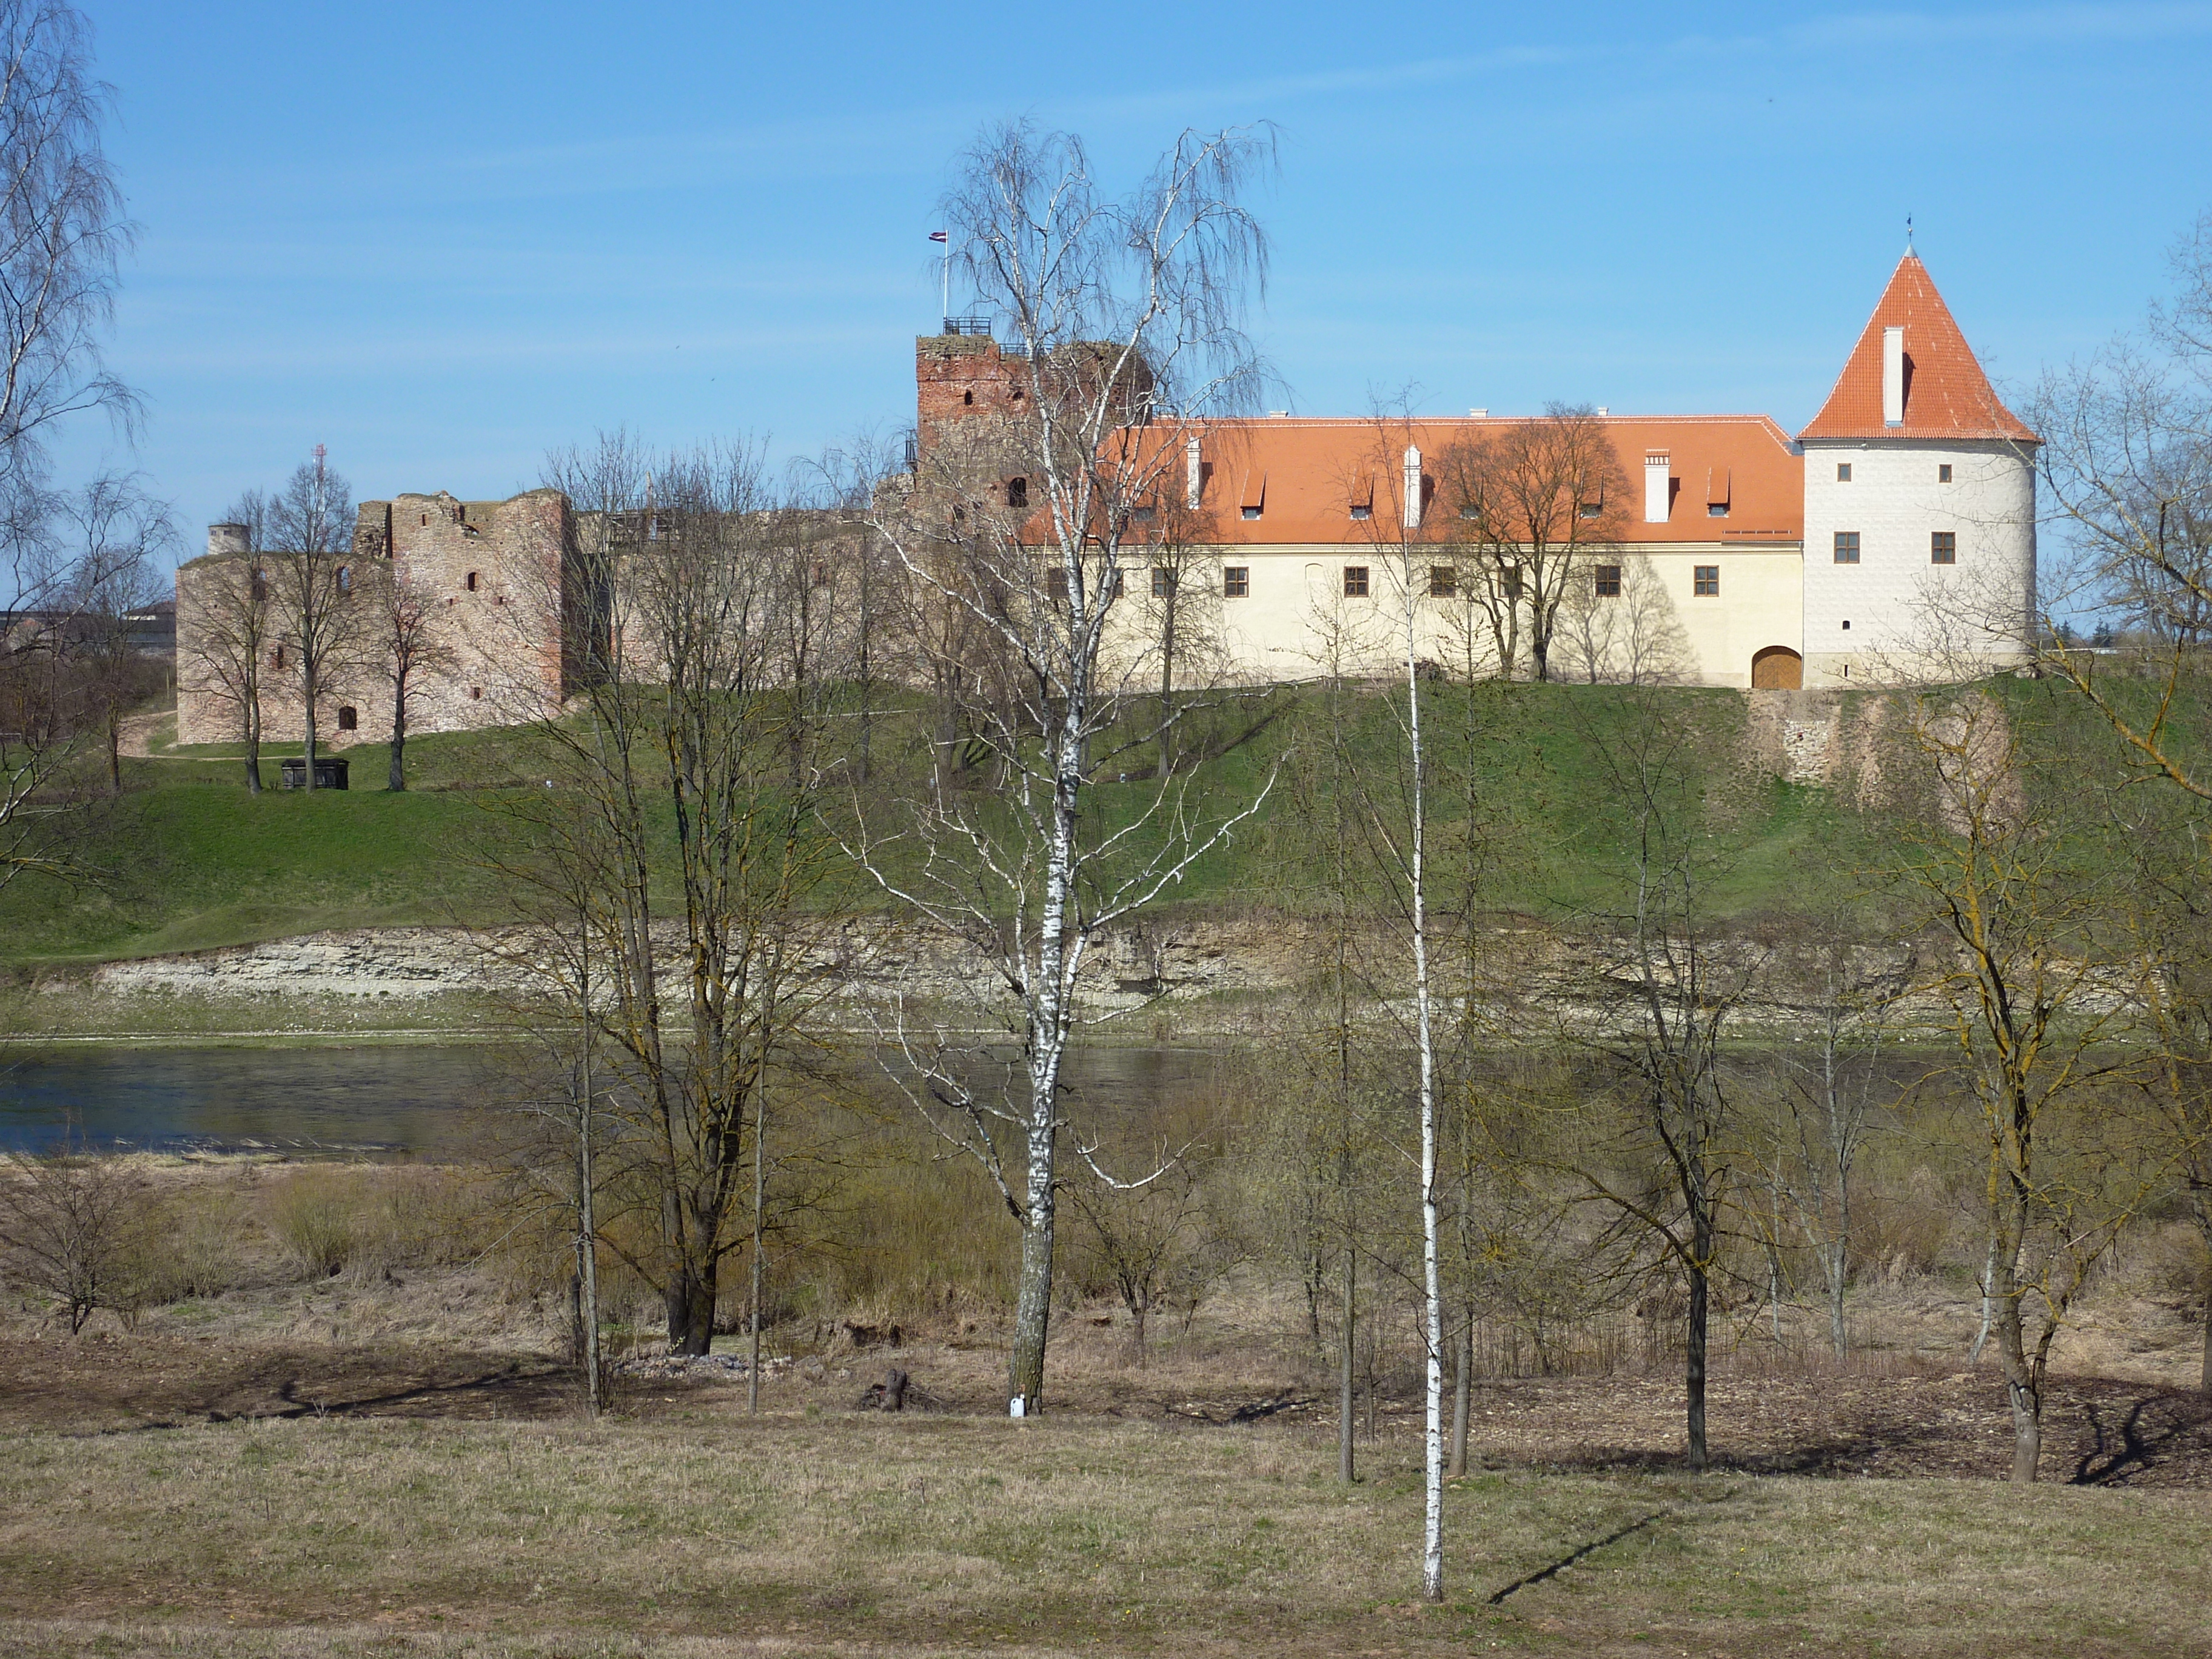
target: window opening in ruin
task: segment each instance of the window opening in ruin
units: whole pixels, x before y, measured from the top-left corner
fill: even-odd
[[[428,517],[427,511],[420,515],[420,522],[422,526],[427,526],[428,521]]]
[[[1957,562],[1957,539],[1955,532],[1931,532],[1931,564],[1953,565]]]
[[[347,566],[339,566],[337,574],[338,590],[342,593],[350,593],[353,585],[351,568]]]
[[[1026,477],[1017,477],[1009,480],[1006,487],[1007,504],[1011,508],[1025,509],[1029,505]]]
[[[1699,597],[1718,597],[1720,590],[1720,575],[1719,566],[1700,565],[1693,568],[1693,595]]]
[[[1224,597],[1228,598],[1249,597],[1249,568],[1245,566],[1224,566]]]
[[[349,704],[340,707],[337,712],[337,723],[341,731],[353,731],[358,729],[358,716],[356,708]]]
[[[1622,568],[1618,565],[1598,565],[1594,568],[1594,595],[1599,598],[1617,598],[1620,596]]]
[[[271,664],[274,668],[281,670],[286,666],[285,647],[280,645],[276,647],[271,654]]]
[[[470,694],[471,700],[481,700],[483,694],[483,688],[479,686],[471,686]]]
[[[1013,401],[1021,401],[1024,396],[1024,389],[1018,384],[1011,387],[1011,397]]]
[[[1844,619],[1841,623],[1841,631],[1850,631],[1852,624],[1849,619]]]
[[[1345,597],[1368,597],[1370,592],[1370,568],[1364,565],[1347,565],[1343,568],[1343,592]]]
[[[475,571],[471,571],[466,574],[465,586],[468,592],[476,592],[479,588],[479,574]]]
[[[1836,470],[1837,482],[1846,483],[1852,481],[1852,463],[1838,463]]]
[[[1856,564],[1860,562],[1861,542],[1860,532],[1836,532],[1833,537],[1832,561],[1838,564]]]
[[[258,603],[265,602],[269,596],[265,569],[257,568],[252,570],[250,579],[250,595],[252,601]]]
[[[974,397],[972,389],[963,392],[963,405],[972,406],[974,403]]]
[[[1456,569],[1454,565],[1432,565],[1430,569],[1429,592],[1431,598],[1448,599],[1456,596]]]
[[[1939,483],[1948,483],[1954,481],[1953,464],[1939,464]]]

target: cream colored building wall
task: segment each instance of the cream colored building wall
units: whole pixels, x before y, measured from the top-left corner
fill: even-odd
[[[2035,487],[2031,453],[2005,441],[1873,441],[1810,442],[1806,447],[1805,632],[1808,685],[1841,685],[1881,679],[1936,678],[2020,659],[2026,653],[2036,584]],[[1938,530],[1956,534],[1957,563],[1948,568],[1931,564],[1930,538]],[[1838,565],[1832,553],[1837,532],[1858,532],[1859,562]],[[1848,482],[1836,477],[1839,463],[1852,468]]]
[[[1212,555],[1183,580],[1207,581],[1212,595],[1222,595],[1224,567],[1249,569],[1249,593],[1217,600],[1222,661],[1208,662],[1202,650],[1188,652],[1185,679],[1267,683],[1307,680],[1337,673],[1366,676],[1389,672],[1402,663],[1404,557],[1395,550],[1349,544],[1238,548]],[[1709,685],[1747,686],[1754,653],[1771,646],[1802,651],[1802,554],[1796,544],[1747,549],[1717,544],[1624,549],[1620,555],[1589,556],[1582,564],[1647,562],[1649,586],[1664,598],[1686,657],[1685,678]],[[1429,567],[1444,557],[1420,551],[1414,556],[1417,655],[1450,667],[1467,661],[1469,629],[1486,646],[1487,620],[1464,602],[1429,598]],[[1132,560],[1126,573],[1131,599],[1115,609],[1115,637],[1125,667],[1151,644],[1152,608],[1145,603],[1150,568]],[[1719,596],[1702,599],[1693,592],[1695,568],[1717,565],[1721,574]],[[1369,597],[1348,599],[1342,591],[1347,566],[1364,566],[1369,573]],[[1560,643],[1553,653],[1554,678],[1580,678],[1579,665],[1570,670]]]

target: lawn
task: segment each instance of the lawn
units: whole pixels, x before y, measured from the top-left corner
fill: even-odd
[[[514,733],[486,732],[421,736],[409,744],[410,790],[396,795],[382,789],[386,749],[373,744],[350,749],[354,787],[343,793],[246,792],[236,745],[182,748],[155,737],[149,757],[129,763],[125,793],[98,806],[70,833],[94,879],[73,887],[28,877],[0,893],[0,963],[94,962],[251,942],[321,929],[486,920],[498,915],[497,884],[481,851],[527,755]],[[1568,923],[1613,904],[1626,831],[1602,753],[1621,730],[1624,694],[1609,688],[1520,685],[1430,694],[1436,763],[1432,811],[1440,883],[1449,886],[1472,780],[1487,841],[1482,907]],[[1391,786],[1381,770],[1398,749],[1392,702],[1371,689],[1330,706],[1308,688],[1209,715],[1199,722],[1222,752],[1194,775],[1191,803],[1200,822],[1242,810],[1274,781],[1263,809],[1228,842],[1198,861],[1165,899],[1192,913],[1272,907],[1297,911],[1324,902],[1313,875],[1334,863],[1316,853],[1315,828],[1330,816],[1327,750],[1334,740],[1386,800]],[[1743,704],[1731,693],[1671,693],[1706,721],[1707,740],[1682,761],[1734,787],[1711,890],[1717,914],[1746,915],[1862,884],[1867,861],[1858,817],[1825,791],[1743,776],[1736,752]],[[1142,750],[1086,797],[1103,833],[1140,817],[1153,801],[1150,761]],[[891,727],[878,738],[884,812],[918,787],[919,733]],[[279,749],[270,748],[263,767],[273,783]]]
[[[1447,1604],[1426,1608],[1415,1599],[1420,1493],[1413,1469],[1377,1459],[1366,1485],[1338,1487],[1323,1437],[1280,1428],[783,1413],[750,1422],[678,1411],[649,1422],[472,1423],[304,1417],[95,1437],[11,1436],[0,1459],[0,1643],[19,1656],[155,1651],[171,1655],[896,1653],[1676,1654],[2203,1656],[2212,1598],[2212,1506],[2202,1494],[1960,1482],[1489,1471],[1454,1485],[1448,1498]]]

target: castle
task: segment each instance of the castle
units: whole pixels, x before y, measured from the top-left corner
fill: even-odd
[[[1658,666],[1661,678],[1718,687],[1835,687],[1994,667],[2024,657],[2032,636],[2036,589],[2034,435],[2000,400],[1917,254],[1901,259],[1821,410],[1795,439],[1764,415],[1595,416],[1617,465],[1598,470],[1630,499],[1579,502],[1603,536],[1577,554],[1565,605],[1580,635],[1554,677],[1615,679]],[[1478,410],[1463,419],[1322,419],[1282,415],[1209,422],[1169,474],[1186,486],[1230,673],[1258,682],[1304,679],[1341,656],[1342,629],[1364,609],[1377,617],[1364,641],[1370,670],[1393,659],[1384,562],[1407,552],[1397,532],[1376,534],[1392,496],[1442,562],[1417,564],[1423,655],[1453,660],[1453,613],[1468,601],[1466,569],[1453,569],[1450,490],[1438,491],[1437,462],[1518,424]],[[950,333],[917,342],[917,447],[925,459],[968,422],[1023,397],[1027,366],[984,337]]]
[[[1574,565],[1565,678],[1654,677],[1718,687],[1841,687],[1956,666],[1931,638],[1970,617],[1974,664],[1999,667],[2030,649],[2036,589],[2034,434],[2001,402],[1918,257],[1908,252],[1895,270],[1820,412],[1794,439],[1766,416],[1594,416],[1613,460],[1579,510],[1604,531]],[[1341,660],[1339,625],[1386,598],[1374,531],[1378,472],[1415,523],[1427,511],[1442,548],[1451,539],[1433,465],[1516,425],[1477,410],[1463,419],[1357,420],[1261,416],[1206,423],[1180,464],[1194,553],[1169,580],[1204,583],[1217,635],[1214,671],[1243,681],[1291,681],[1364,665]],[[362,506],[352,553],[364,590],[411,592],[439,623],[440,645],[410,694],[410,728],[431,732],[505,723],[556,708],[574,688],[564,585],[579,517],[559,492],[541,489],[496,503],[411,494]],[[960,438],[1018,408],[1032,367],[981,332],[960,331],[916,340],[915,472],[939,467]],[[261,578],[236,526],[213,526],[207,556],[179,571],[179,740],[219,742],[239,736],[239,700],[209,666],[214,617]],[[337,743],[383,737],[392,715],[388,679],[362,671],[335,688],[318,724]],[[1466,591],[1447,562],[1422,576],[1423,654],[1449,661],[1451,612]],[[295,738],[301,725],[295,691],[265,702],[264,736]],[[283,641],[265,641],[271,684],[283,683]],[[1016,477],[994,484],[1009,508],[1026,504]]]

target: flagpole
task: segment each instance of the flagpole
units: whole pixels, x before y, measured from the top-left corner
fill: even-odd
[[[941,318],[949,317],[949,290],[950,244],[949,229],[945,237],[945,252],[943,262],[942,301]]]

